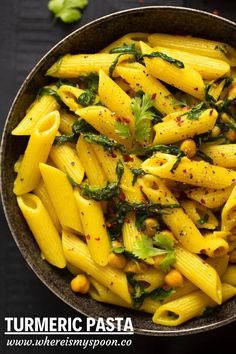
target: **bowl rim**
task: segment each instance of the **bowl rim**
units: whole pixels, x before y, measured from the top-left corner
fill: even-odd
[[[96,25],[112,18],[116,18],[128,14],[136,13],[148,10],[171,10],[195,14],[201,14],[204,16],[214,18],[235,28],[236,24],[234,21],[212,13],[194,8],[190,8],[181,6],[170,6],[166,5],[148,6],[136,7],[118,11],[97,18],[74,30],[60,40],[47,51],[29,72],[20,86],[10,106],[3,128],[0,147],[0,164],[1,168],[0,175],[0,195],[2,203],[2,207],[5,215],[10,232],[21,254],[28,265],[39,279],[49,290],[70,307],[85,316],[89,316],[89,314],[84,311],[77,308],[62,294],[47,281],[39,271],[38,267],[32,264],[25,250],[19,244],[17,233],[14,229],[11,222],[11,218],[8,213],[7,206],[8,202],[7,195],[4,190],[2,161],[4,160],[5,147],[4,143],[7,138],[7,131],[11,116],[22,92],[31,80],[34,75],[47,59],[55,51],[66,41],[81,32],[85,30],[91,26]],[[171,331],[167,329],[166,331],[164,325],[162,330],[146,329],[135,327],[134,329],[134,333],[142,335],[159,336],[179,336],[195,334],[199,333],[203,331],[208,331],[228,324],[236,320],[236,312],[234,315],[226,319],[196,327],[187,329],[182,329],[178,327]]]

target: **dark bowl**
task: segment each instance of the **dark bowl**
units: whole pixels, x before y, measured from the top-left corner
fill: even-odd
[[[152,323],[150,315],[99,303],[85,296],[76,296],[70,289],[69,284],[70,274],[66,271],[57,270],[41,259],[39,250],[30,232],[18,207],[12,190],[14,178],[13,166],[19,155],[25,148],[25,138],[11,136],[11,131],[23,117],[26,109],[33,100],[39,88],[47,84],[49,79],[43,75],[59,56],[69,53],[90,53],[97,52],[117,38],[129,32],[156,32],[189,34],[205,38],[222,41],[236,47],[236,24],[223,18],[201,11],[177,7],[160,6],[152,6],[122,11],[103,17],[84,26],[69,35],[49,51],[35,67],[24,81],[13,103],[6,121],[1,144],[1,185],[3,206],[11,232],[20,251],[32,269],[46,286],[62,300],[79,312],[92,317],[118,317],[131,316],[135,332],[141,334],[171,336],[201,332],[221,326],[236,320],[236,299],[232,299],[218,308],[206,318],[197,318],[175,328],[159,326]]]

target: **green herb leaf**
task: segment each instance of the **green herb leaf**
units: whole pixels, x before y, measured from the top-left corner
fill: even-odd
[[[197,105],[189,111],[181,115],[182,116],[187,116],[187,119],[192,120],[198,120],[201,115],[208,107],[206,103],[205,102],[201,102],[201,103]]]
[[[120,135],[123,139],[128,139],[131,135],[128,124],[121,122],[123,121],[116,120],[115,123],[115,132]]]
[[[131,104],[131,108],[134,115],[135,121],[135,137],[136,141],[141,142],[148,142],[150,137],[151,129],[151,122],[154,116],[154,114],[150,109],[153,105],[154,101],[153,100],[148,94],[145,94],[141,97],[136,97],[132,99]]]
[[[64,22],[67,23],[71,23],[80,19],[82,14],[80,10],[82,10],[87,6],[88,2],[88,0],[50,0],[48,3],[48,9],[52,12],[53,12],[56,19],[58,18]]]
[[[175,250],[174,249],[174,242],[172,238],[165,233],[160,231],[161,232],[156,233],[156,234],[153,239],[153,243],[157,246],[169,251]]]
[[[208,222],[209,216],[210,215],[206,213],[204,216],[197,221],[199,224],[203,225]]]
[[[140,168],[133,168],[135,169],[131,169],[131,173],[132,172],[134,176],[132,182],[133,187],[136,182],[139,176],[141,176],[145,174],[145,172]]]
[[[114,149],[123,152],[126,150],[124,145],[118,143],[113,140],[109,139],[107,136],[100,134],[96,134],[88,132],[89,133],[82,133],[85,140],[90,143],[95,144],[97,144],[103,146],[105,150],[107,150],[111,153]]]
[[[150,295],[153,300],[157,300],[162,301],[166,299],[168,297],[174,293],[174,289],[165,290],[162,288],[157,288],[159,289],[155,289]]]
[[[145,235],[142,235],[140,240],[137,240],[134,245],[133,252],[134,255],[139,258],[144,260],[145,259],[149,257],[166,254],[168,252],[165,250],[161,249],[154,247],[153,248],[153,243],[151,238]]]
[[[97,72],[90,72],[90,73],[79,76],[79,78],[78,79],[85,85],[87,89],[92,90],[94,92],[98,92],[99,77]]]
[[[96,98],[96,94],[91,90],[87,89],[78,97],[77,102],[77,103],[83,107],[86,107],[94,104]]]
[[[152,58],[156,58],[158,57],[168,62],[169,63],[174,65],[179,68],[183,68],[185,67],[183,62],[179,60],[173,58],[161,52],[153,52],[149,54],[143,54],[142,57]]]

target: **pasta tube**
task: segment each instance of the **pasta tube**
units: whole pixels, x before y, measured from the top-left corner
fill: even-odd
[[[203,80],[201,76],[197,71],[186,65],[182,68],[177,67],[162,59],[163,58],[143,58],[146,65],[148,72],[155,77],[173,86],[203,101],[204,97],[204,84]],[[155,51],[145,43],[141,42],[140,44],[141,50],[143,54],[149,54]]]
[[[183,62],[184,64],[188,65],[198,72],[202,77],[203,79],[210,80],[214,80],[223,76],[230,71],[230,67],[228,63],[222,60],[217,59],[208,57],[194,53],[187,52],[180,50],[158,46],[154,47],[154,51],[158,51]]]
[[[236,172],[222,167],[211,165],[210,163],[203,161],[192,161],[186,157],[183,157],[177,167],[173,172],[172,168],[176,161],[176,156],[168,154],[160,153],[156,153],[151,157],[143,162],[142,169],[147,173],[151,173],[162,178],[166,178],[177,181],[182,182],[201,187],[220,189],[223,188],[228,187],[233,184],[236,180]]]
[[[95,263],[92,259],[87,245],[77,237],[71,233],[63,231],[62,236],[62,241],[64,254],[67,261],[79,268],[86,273],[91,276],[104,286],[108,288],[123,299],[123,300],[129,304],[131,304],[131,297],[129,292],[127,279],[125,273],[108,265],[104,266],[101,266]]]
[[[17,202],[26,221],[29,227],[32,232],[37,243],[43,255],[48,262],[53,265],[59,268],[64,268],[66,265],[66,261],[63,253],[61,241],[59,234],[50,218],[48,213],[40,199],[34,194],[27,193],[22,196],[17,197]]]
[[[13,135],[21,136],[22,135],[31,135],[34,130],[36,125],[42,118],[48,114],[57,110],[61,107],[53,96],[45,95],[43,95],[35,100],[32,104],[27,111],[25,116],[11,133]]]
[[[214,268],[212,267],[197,255],[192,253],[181,247],[177,246],[175,252],[176,258],[175,267],[189,280],[199,288],[218,304],[222,304],[222,295],[221,282],[219,276]]]
[[[235,51],[232,47],[227,44],[221,42],[205,39],[189,36],[174,35],[164,34],[159,33],[157,34],[152,34],[148,37],[148,41],[152,47],[158,46],[162,46],[176,49],[185,51],[199,55],[207,56],[208,57],[215,58],[223,60],[227,62],[232,66],[236,66],[236,55]]]
[[[163,122],[154,125],[155,135],[153,142],[153,144],[169,144],[177,142],[185,139],[194,137],[195,136],[206,132],[210,130],[214,127],[218,114],[216,110],[208,109],[203,111],[199,118],[195,120],[188,119],[188,111],[183,116],[183,113],[178,114],[171,119],[166,120],[165,117]]]
[[[183,297],[163,305],[158,308],[155,313],[153,317],[153,322],[157,324],[165,325],[170,326],[176,326],[181,324],[195,317],[201,316],[204,312],[207,307],[214,307],[218,304],[201,291],[196,291]],[[228,284],[222,284],[222,297],[224,302],[236,295],[236,288]]]
[[[62,226],[62,228],[71,230],[71,229],[79,232],[83,232],[81,222],[77,208],[73,193],[73,189],[65,173],[54,167],[41,163],[39,164],[40,171],[53,205],[55,209],[60,222]]]
[[[199,253],[206,248],[206,243],[204,238],[198,229],[194,224],[187,214],[186,215],[181,207],[177,208],[169,209],[168,208],[166,213],[161,216],[164,222],[170,229],[182,245],[188,250],[192,252]],[[168,188],[167,188],[162,180],[153,176],[147,175],[142,178],[139,183],[143,191],[150,201],[154,203],[160,203],[165,205],[172,204],[178,205],[178,202]]]
[[[133,114],[131,110],[131,98],[102,70],[99,73],[99,82],[98,93],[101,101],[103,105],[104,105],[110,110],[116,114],[120,121],[129,126],[131,132],[134,132],[134,119]]]
[[[155,108],[159,110],[163,114],[168,114],[173,112],[177,110],[175,102],[176,102],[174,97],[164,85],[159,81],[147,73],[146,68],[142,65],[137,63],[136,62],[134,66],[133,62],[132,64],[125,64],[117,66],[116,70],[119,75],[127,82],[128,82],[131,87],[135,92],[142,91],[150,95],[153,99]]]
[[[78,190],[75,190],[74,193],[75,198],[80,214],[83,230],[85,236],[89,251],[94,262],[102,266],[106,266],[108,262],[108,258],[110,251],[110,244],[108,235],[105,224],[102,208],[100,203],[93,200],[89,200],[84,198],[80,195]],[[93,222],[90,221],[93,220]]]
[[[130,138],[122,138],[122,136],[121,135],[117,133],[116,126],[116,121],[118,120],[115,114],[105,107],[101,106],[89,106],[89,107],[77,110],[76,113],[78,115],[84,119],[90,124],[98,131],[102,134],[116,141],[121,144],[125,145],[127,147],[131,147],[131,142]]]
[[[25,153],[20,165],[18,173],[16,179],[14,183],[14,187],[13,192],[17,195],[21,195],[29,192],[33,190],[38,184],[40,180],[40,176],[39,165],[40,162],[46,162],[48,156],[59,126],[60,120],[60,116],[58,111],[55,111],[48,114],[39,121],[29,140]]]
[[[80,160],[75,150],[72,145],[68,144],[65,144],[61,145],[56,145],[51,148],[49,156],[57,168],[58,168],[64,172],[69,176],[72,178],[75,183],[80,184],[82,181],[84,177],[84,169]]]
[[[201,150],[206,154],[212,159],[214,164],[220,166],[227,168],[235,168],[236,166],[236,145],[234,144],[215,145],[209,144],[205,144],[201,146]]]
[[[82,75],[86,74],[90,72],[99,72],[101,69],[108,74],[109,73],[109,69],[112,64],[117,57],[117,54],[97,53],[95,54],[79,54],[73,55],[69,54],[65,55],[52,65],[47,71],[46,75],[54,77],[63,79],[64,78],[77,78]],[[117,62],[121,62],[133,58],[133,56],[129,54],[121,56]]]
[[[99,161],[96,156],[94,150],[93,152],[92,144],[87,143],[82,136],[81,134],[76,145],[76,150],[79,158],[85,171],[85,172],[90,184],[100,186],[105,186],[107,181],[106,175],[105,174]]]

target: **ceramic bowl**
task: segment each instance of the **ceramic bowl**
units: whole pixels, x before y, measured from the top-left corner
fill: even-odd
[[[46,54],[30,73],[22,85],[13,103],[7,118],[2,138],[1,151],[1,178],[2,200],[5,213],[12,235],[22,255],[43,283],[63,301],[80,313],[94,317],[105,316],[118,317],[131,316],[135,332],[140,334],[155,335],[167,335],[171,336],[196,333],[221,326],[236,320],[236,299],[231,300],[216,309],[210,316],[195,319],[175,328],[158,326],[152,323],[150,315],[96,302],[85,296],[78,296],[70,290],[69,282],[71,275],[65,270],[58,270],[41,259],[39,250],[29,230],[17,205],[15,197],[12,192],[14,179],[13,166],[19,155],[25,149],[26,139],[12,136],[11,131],[23,117],[26,109],[33,100],[39,88],[47,84],[49,79],[44,75],[48,68],[55,62],[58,57],[67,53],[95,53],[116,39],[129,32],[160,32],[173,34],[177,33],[192,35],[225,42],[236,47],[236,24],[230,21],[206,12],[184,8],[163,6],[152,6],[118,12],[98,19],[80,28],[62,40]]]

